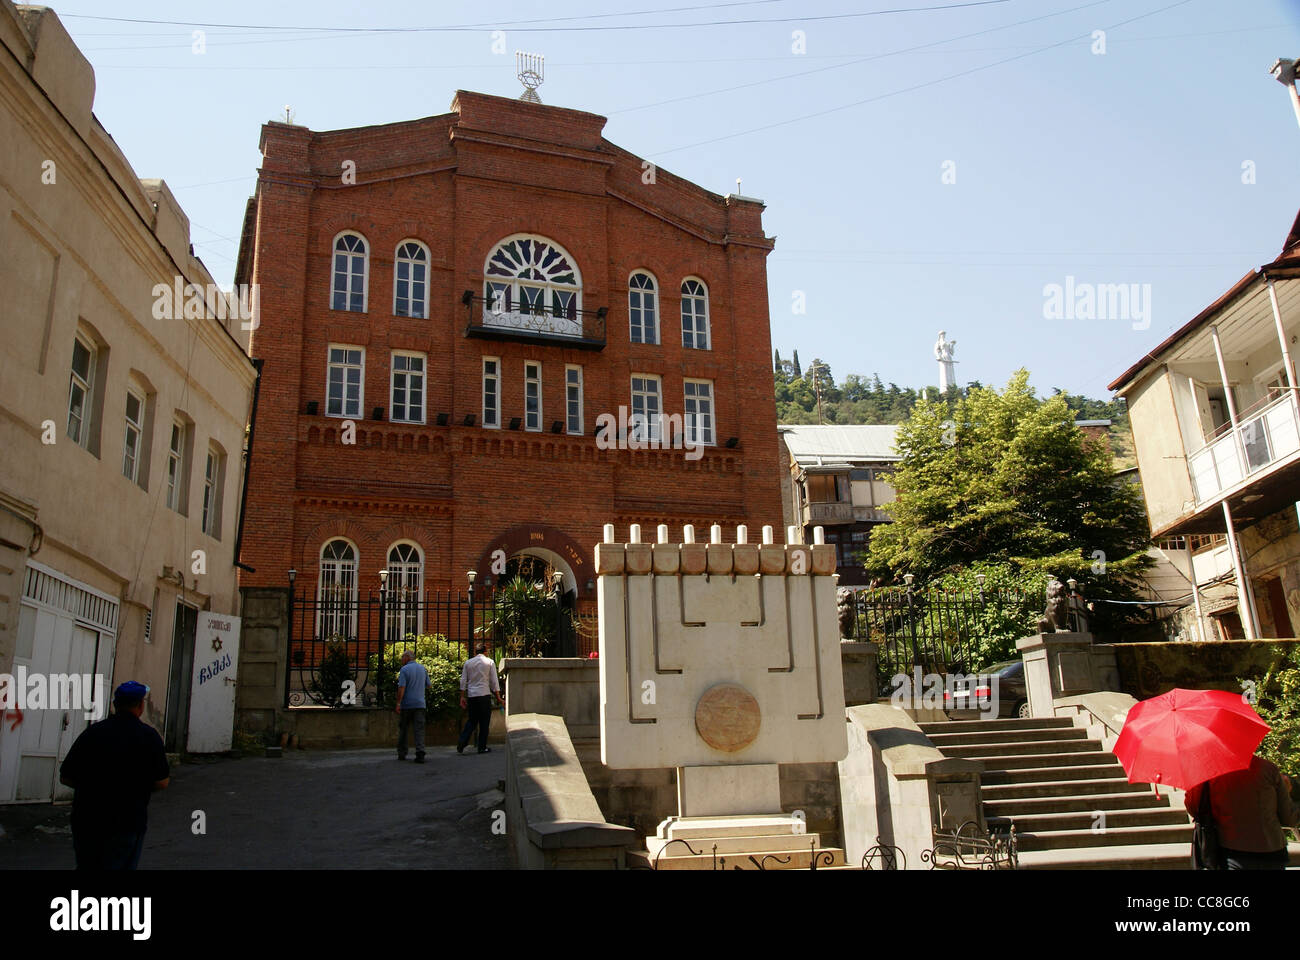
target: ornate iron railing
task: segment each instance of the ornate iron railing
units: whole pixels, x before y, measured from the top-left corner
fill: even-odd
[[[1014,823],[1007,834],[982,832],[977,823],[967,820],[954,831],[933,830],[933,848],[921,852],[921,862],[929,863],[931,869],[966,869],[993,870],[1018,868],[1018,855],[1016,831]]]
[[[488,339],[526,340],[531,342],[563,344],[572,348],[594,350],[603,349],[606,343],[606,307],[594,311],[577,309],[575,300],[571,299],[565,308],[544,303],[512,302],[507,298],[494,300],[467,290],[461,300],[467,309],[466,336]]]

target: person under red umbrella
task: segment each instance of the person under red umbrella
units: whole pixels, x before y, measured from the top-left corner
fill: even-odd
[[[1227,870],[1262,869],[1285,869],[1288,862],[1288,851],[1283,826],[1295,827],[1300,821],[1300,808],[1291,799],[1291,780],[1270,761],[1254,755],[1248,767],[1220,775],[1186,791],[1185,807],[1194,818],[1198,815],[1203,791],[1209,790],[1212,816],[1218,831],[1220,850]]]

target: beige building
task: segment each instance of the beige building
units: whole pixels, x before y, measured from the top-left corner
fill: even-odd
[[[128,678],[150,685],[145,718],[164,732],[169,749],[183,748],[199,610],[238,614],[235,563],[245,438],[257,373],[244,348],[253,320],[217,307],[212,277],[191,252],[188,221],[163,181],[140,179],[92,113],[95,74],[52,11],[0,1],[0,42],[7,48],[0,71],[0,263],[0,489],[0,674],[81,674],[102,675],[107,689]],[[57,764],[87,720],[81,709],[33,709],[8,711],[0,724],[0,802],[47,799],[69,793],[57,783]],[[179,285],[183,304],[172,304]]]
[[[1177,561],[1190,575],[1195,638],[1294,637],[1300,616],[1300,422],[1293,355],[1300,335],[1300,221],[1298,217],[1277,259],[1248,273],[1219,298],[1110,384],[1127,402],[1153,536],[1166,552],[1186,554]]]

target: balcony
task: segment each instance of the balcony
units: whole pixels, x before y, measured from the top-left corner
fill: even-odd
[[[852,523],[855,519],[853,504],[849,502],[813,502],[803,505],[804,523],[818,525]]]
[[[560,310],[540,304],[494,302],[467,290],[461,298],[467,309],[467,324],[464,336],[483,339],[518,341],[588,350],[603,350],[606,344],[606,307],[594,311],[578,310],[572,300],[567,309]]]
[[[1268,468],[1294,457],[1300,450],[1300,416],[1295,395],[1288,392],[1271,400],[1257,410],[1244,412],[1235,431],[1229,425],[1223,434],[1188,456],[1188,466],[1198,507],[1249,482]]]

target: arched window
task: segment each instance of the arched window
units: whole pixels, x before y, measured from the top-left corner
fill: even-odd
[[[484,295],[486,302],[485,321],[491,325],[527,328],[545,332],[581,336],[582,326],[577,312],[581,309],[581,276],[571,256],[554,242],[540,237],[520,235],[507,238],[496,245],[487,258],[484,268],[485,282]]]
[[[387,596],[387,629],[386,642],[393,642],[405,639],[408,635],[421,633],[422,590],[423,586],[423,557],[419,547],[409,542],[398,542],[388,549],[387,568],[388,574],[385,585]]]
[[[356,639],[358,595],[358,557],[356,547],[345,539],[336,538],[324,543],[320,556],[320,573],[318,581],[318,595],[317,638],[324,640],[333,638]]]
[[[368,250],[366,242],[358,233],[343,233],[337,237],[334,244],[331,309],[345,311],[366,312],[366,283],[368,264]]]
[[[394,285],[394,312],[396,316],[419,318],[427,318],[428,251],[419,241],[405,241],[398,247],[395,258]]]
[[[634,343],[656,344],[659,342],[657,320],[657,286],[653,275],[643,271],[637,271],[630,276],[628,286],[630,329],[630,340]]]
[[[683,347],[706,350],[710,349],[710,339],[707,290],[702,282],[693,278],[688,278],[681,284],[681,311]]]

